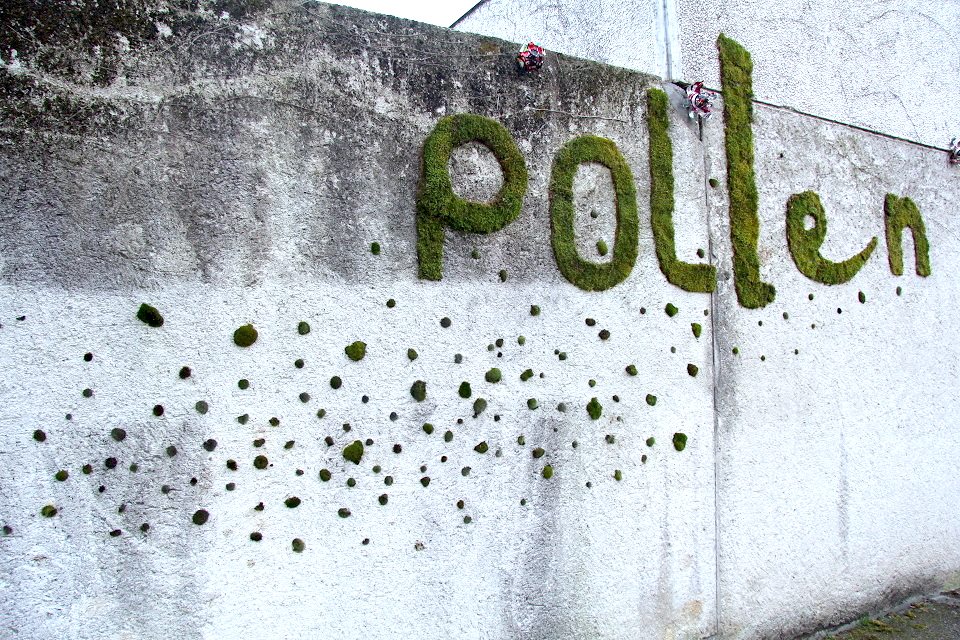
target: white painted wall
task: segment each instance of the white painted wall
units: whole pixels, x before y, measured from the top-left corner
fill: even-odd
[[[813,3],[800,0],[773,3],[720,0],[669,0],[665,2],[618,2],[615,9],[594,0],[570,0],[540,5],[511,0],[488,0],[457,23],[456,29],[521,41],[531,38],[561,52],[689,82],[703,80],[712,87],[720,87],[715,42],[721,32],[743,44],[753,54],[756,99],[945,149],[952,138],[960,135],[960,107],[949,96],[952,79],[960,77],[960,39],[954,26],[960,22],[960,3],[878,0],[852,3],[835,0]],[[664,73],[666,43],[674,43],[671,73]],[[664,27],[664,15],[676,14],[676,28]]]

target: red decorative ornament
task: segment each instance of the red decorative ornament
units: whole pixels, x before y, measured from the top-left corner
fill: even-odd
[[[704,120],[709,119],[712,114],[713,106],[712,102],[716,94],[703,88],[703,82],[699,81],[687,87],[686,93],[688,102],[688,115],[690,118],[699,117]]]
[[[535,72],[542,67],[544,60],[544,49],[533,42],[529,42],[520,52],[517,56],[517,62],[520,70],[529,73]]]
[[[960,164],[960,138],[955,138],[950,142],[949,157],[949,161],[951,165]]]

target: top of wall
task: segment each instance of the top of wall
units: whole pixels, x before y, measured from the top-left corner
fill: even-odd
[[[910,1],[896,3],[884,0],[850,3],[835,0],[813,3],[796,0],[774,3],[721,0],[686,0],[614,2],[610,0],[566,0],[561,3],[529,3],[510,0],[487,0],[455,24],[458,29],[525,43],[529,38],[553,50],[686,81],[704,80],[709,86],[720,87],[715,42],[721,32],[743,44],[753,55],[755,97],[760,100],[944,149],[954,136],[960,135],[960,105],[943,100],[943,85],[960,75],[960,37],[952,26],[960,22],[960,4]]]

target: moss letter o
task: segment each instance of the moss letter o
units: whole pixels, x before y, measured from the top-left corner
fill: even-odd
[[[495,120],[474,114],[459,114],[442,118],[424,142],[421,178],[417,200],[417,248],[420,279],[441,280],[444,236],[444,224],[459,231],[485,234],[502,229],[520,214],[528,179],[527,169],[522,155],[508,130]],[[470,142],[477,142],[486,146],[498,160],[503,174],[503,186],[493,200],[487,203],[468,201],[454,194],[447,164],[453,149]]]
[[[550,189],[551,238],[556,262],[564,277],[579,288],[589,291],[604,291],[625,280],[631,272],[637,258],[638,232],[638,218],[634,180],[629,167],[614,143],[608,139],[587,135],[572,139],[558,151],[553,162]],[[583,260],[577,253],[574,234],[573,180],[578,166],[588,162],[598,163],[610,169],[615,193],[615,204],[617,221],[612,261],[608,263],[595,263]]]

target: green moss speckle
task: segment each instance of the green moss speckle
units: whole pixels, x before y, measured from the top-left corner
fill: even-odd
[[[808,278],[825,284],[834,285],[845,283],[854,277],[868,260],[877,244],[877,239],[873,238],[865,249],[858,254],[842,262],[834,262],[822,257],[819,251],[827,234],[827,221],[824,209],[818,195],[810,190],[790,197],[787,204],[787,220],[786,229],[789,250],[798,269]],[[814,223],[811,229],[805,229],[806,219],[813,219]]]
[[[418,402],[424,401],[426,397],[426,382],[421,380],[416,380],[412,385],[410,391],[411,396]]]
[[[604,291],[620,283],[628,277],[636,261],[638,242],[638,218],[634,180],[628,164],[612,140],[586,134],[568,142],[555,154],[549,188],[550,206],[551,238],[555,259],[563,276],[578,288],[589,291]],[[615,191],[616,225],[612,259],[608,262],[598,263],[583,260],[577,252],[574,233],[574,215],[573,184],[577,168],[583,163],[599,163],[609,169]],[[602,247],[598,241],[598,253]]]
[[[293,552],[297,553],[301,553],[305,550],[306,546],[305,542],[299,538],[294,538],[291,543],[291,547]],[[349,516],[349,510],[347,514]]]
[[[343,448],[342,454],[345,459],[352,462],[358,466],[363,456],[364,450],[363,443],[359,440],[357,440]]]
[[[211,437],[202,443],[202,448],[208,452],[213,452],[217,448],[218,444],[216,440]]]
[[[195,403],[195,409],[199,414],[204,415],[209,412],[209,405],[205,400],[200,400]]]
[[[671,303],[666,303],[664,310],[668,317],[674,317],[679,311],[677,307]]]
[[[501,282],[506,282],[508,278],[508,272],[505,270],[500,270],[498,275]]]
[[[424,488],[428,487],[431,481],[431,477],[425,476],[420,479],[421,484]]]
[[[407,356],[409,361],[414,361],[418,358],[418,354],[416,350],[410,347],[407,351]]]
[[[271,417],[268,422],[271,426],[275,427],[279,426],[280,422],[278,418],[276,417]]]
[[[125,430],[116,426],[115,428],[111,429],[111,438],[117,442],[121,442],[126,439],[127,434]]]
[[[686,446],[687,442],[687,438],[686,434],[677,432],[673,436],[673,445],[675,449],[679,452],[684,450]]]
[[[925,225],[918,208],[914,202],[908,197],[901,198],[891,194],[886,194],[884,206],[885,218],[885,233],[888,252],[888,260],[891,273],[898,276],[903,275],[903,259],[902,240],[903,230],[908,227],[912,232],[915,255],[915,272],[924,278],[931,274],[929,255],[929,244],[926,233]]]
[[[370,245],[370,250],[371,254],[375,255],[380,255],[381,251],[381,245],[377,242],[372,242]]]
[[[41,508],[40,513],[43,517],[52,518],[59,512],[55,506],[49,504]]]
[[[159,417],[163,416],[165,411],[164,407],[160,404],[156,404],[152,409],[153,416]]]
[[[179,375],[180,379],[185,379],[190,378],[192,374],[192,369],[188,366],[183,366],[179,371],[178,375]]]
[[[699,369],[696,364],[691,363],[687,363],[687,370],[688,374],[692,377],[696,377],[698,373]]]
[[[533,377],[534,373],[532,369],[527,369],[521,373],[520,376],[520,380],[522,381],[526,381]]]
[[[348,358],[353,361],[359,361],[363,359],[366,353],[366,343],[359,341],[355,341],[343,349]]]
[[[476,418],[483,413],[486,409],[488,405],[486,400],[482,398],[477,398],[473,404],[473,417]]]
[[[466,399],[470,398],[472,394],[472,391],[470,383],[464,380],[459,386],[458,393],[461,398]]]
[[[397,305],[395,299],[391,298],[386,301],[386,304],[387,308],[393,308]]]
[[[631,376],[635,376],[638,374],[638,370],[636,366],[633,364],[629,364],[625,369],[626,373]]]
[[[668,131],[668,99],[666,93],[659,89],[648,89],[647,94],[647,125],[650,139],[649,150],[651,223],[659,266],[669,282],[686,291],[710,293],[716,289],[716,268],[711,265],[685,263],[677,258],[673,217],[675,205],[674,196],[673,151]]]
[[[444,441],[448,443],[452,441],[454,437],[454,433],[450,430],[446,430],[444,434]]]
[[[137,312],[136,317],[141,321],[154,328],[161,327],[164,323],[164,319],[160,312],[154,307],[146,303],[142,303]]]
[[[256,469],[263,470],[267,468],[269,464],[268,458],[263,455],[259,455],[254,458],[253,464]]]
[[[647,438],[645,442],[646,446],[650,447],[654,446],[656,441],[655,438],[651,436]]]
[[[752,62],[749,52],[735,41],[720,34],[717,41],[724,103],[724,127],[731,238],[733,246],[734,282],[739,304],[746,308],[762,308],[775,299],[775,287],[761,280],[759,258],[757,250],[759,235],[758,197],[754,169],[754,150],[752,126],[753,115]]]
[[[699,339],[702,334],[702,326],[698,323],[691,323],[691,330],[695,338]]]
[[[602,256],[606,256],[608,252],[608,246],[606,242],[602,239],[601,239],[596,242],[596,248],[598,255]]]
[[[239,424],[244,425],[249,421],[249,414],[243,414],[239,416],[236,419]]]
[[[711,188],[716,188],[720,185],[718,180],[714,178],[709,178],[708,182]]]
[[[645,399],[647,404],[650,406],[655,406],[657,402],[657,398],[656,396],[651,394],[647,394]]]
[[[305,321],[300,321],[297,326],[297,331],[299,335],[306,335],[310,333],[311,329],[310,325]]]
[[[501,381],[502,377],[502,371],[498,368],[491,368],[486,372],[485,376],[485,380],[489,383],[497,383]]]
[[[330,481],[332,474],[328,469],[325,468],[320,470],[319,477],[321,481],[326,482]]]
[[[304,360],[302,358],[298,358],[294,363],[295,367],[299,369],[303,368],[305,364]]]
[[[54,476],[56,480],[62,482],[67,480],[69,476],[69,472],[65,470],[59,470]]]
[[[600,418],[602,413],[602,407],[597,398],[593,397],[589,402],[586,407],[587,412],[592,420],[596,420]]]
[[[383,506],[387,505],[389,499],[388,494],[381,494],[378,499],[379,505]]]
[[[533,458],[538,459],[541,457],[545,454],[545,450],[542,448],[538,447],[532,450],[532,454]]]
[[[248,379],[242,379],[238,380],[238,388],[242,390],[245,390],[249,388],[250,384]]]
[[[542,477],[545,479],[549,479],[553,477],[554,473],[554,469],[552,465],[546,465],[542,471]]]
[[[622,474],[621,470],[617,469],[614,472],[613,476],[614,478],[617,482],[622,481]]]
[[[434,427],[432,424],[428,423],[424,423],[422,427],[422,429],[427,435],[431,435],[434,431]]]
[[[536,398],[529,398],[527,401],[527,405],[528,409],[532,410],[536,410],[539,406],[538,401]]]
[[[489,448],[486,441],[482,441],[474,447],[475,451],[481,454],[483,454],[487,452]]]
[[[85,388],[84,390],[83,388],[81,395],[85,398],[91,398],[94,394],[93,390],[90,388]]]
[[[336,389],[334,390],[341,388],[342,384],[342,379],[338,376],[332,376],[329,383],[331,388]]]
[[[301,402],[305,404],[309,402],[311,398],[310,394],[307,392],[301,392],[298,396],[298,397]]]
[[[285,506],[292,509],[298,507],[301,503],[301,499],[295,496],[287,498],[284,502]]]
[[[33,439],[38,442],[42,442],[46,441],[47,437],[43,430],[38,429],[33,432]]]
[[[861,304],[865,304],[866,302],[866,296],[864,292],[860,291],[858,294],[858,299]]]
[[[233,339],[236,345],[244,348],[249,347],[255,343],[258,337],[258,333],[252,324],[246,324],[236,329],[233,335]]]
[[[898,286],[896,289],[896,295],[898,296],[902,296],[902,287]]]
[[[192,517],[192,522],[196,525],[203,525],[208,521],[209,517],[209,512],[203,509],[200,509],[195,512]]]
[[[531,316],[539,316],[541,312],[540,306],[536,305],[531,305],[529,311]]]

